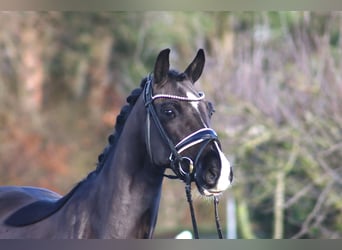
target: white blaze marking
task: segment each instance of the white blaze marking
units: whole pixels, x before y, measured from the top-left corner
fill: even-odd
[[[215,144],[219,153],[220,158],[221,162],[221,171],[220,176],[217,182],[216,189],[219,191],[223,191],[227,189],[230,185],[231,184],[230,179],[231,166],[230,163],[226,157],[223,153],[218,146],[216,142],[215,143]]]
[[[199,97],[197,96],[192,92],[188,91],[187,90],[186,95],[189,99],[194,99]],[[199,112],[198,103],[198,101],[192,101],[190,102],[193,107]]]
[[[229,176],[230,178],[231,171],[231,167],[230,163],[226,157],[220,149],[217,143],[215,141],[215,145],[218,151],[221,163],[221,171],[220,176],[217,182],[216,187],[210,190],[204,190],[205,195],[211,195],[213,194],[209,191],[217,192],[221,192],[225,190],[230,186],[231,182]],[[203,120],[199,110],[199,101],[191,101],[190,103],[192,106],[197,112],[202,122],[204,127],[208,127],[204,121]],[[193,92],[187,91],[186,94],[189,99],[198,98]]]
[[[231,171],[231,166],[228,160],[218,146],[216,142],[215,143],[215,144],[219,153],[219,155],[221,163],[221,171],[220,176],[217,182],[216,187],[213,188],[208,190],[204,189],[203,191],[205,196],[211,196],[221,194],[221,192],[225,191],[231,184],[230,178],[229,178]]]
[[[191,101],[190,103],[192,106],[197,112],[199,116],[204,127],[208,127],[204,121],[203,121],[201,113],[200,115],[199,106],[199,101]],[[189,99],[194,99],[199,97],[197,96],[193,93],[194,92],[189,91],[188,92],[187,90],[186,95]]]

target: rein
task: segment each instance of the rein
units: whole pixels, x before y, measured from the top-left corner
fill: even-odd
[[[199,97],[195,97],[191,98],[173,95],[163,94],[159,94],[153,95],[152,81],[152,77],[150,74],[144,88],[144,100],[147,111],[146,128],[146,140],[148,155],[153,163],[153,157],[151,147],[151,133],[150,129],[151,125],[151,117],[155,124],[162,138],[169,148],[171,152],[169,159],[170,161],[170,167],[175,175],[168,175],[163,173],[163,176],[172,179],[182,179],[185,183],[185,188],[186,196],[190,211],[195,239],[199,239],[199,235],[191,193],[191,183],[195,181],[195,168],[204,150],[210,142],[219,143],[218,137],[215,131],[210,128],[203,128],[198,130],[187,136],[175,145],[169,137],[162,125],[160,120],[153,105],[153,101],[159,98],[180,100],[190,102],[203,100],[205,96],[204,93],[199,93]],[[195,159],[195,164],[189,157],[181,156],[181,153],[187,149],[198,144],[202,144]],[[218,236],[221,240],[223,237],[218,215],[218,198],[214,195],[214,200],[215,220]]]

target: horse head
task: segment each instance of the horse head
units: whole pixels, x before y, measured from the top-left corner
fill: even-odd
[[[146,132],[146,142],[151,161],[158,167],[169,167],[173,170],[177,177],[185,181],[188,178],[195,182],[201,194],[208,196],[212,196],[220,194],[230,186],[233,176],[231,165],[222,151],[219,140],[215,131],[210,128],[210,120],[214,110],[212,104],[205,99],[204,93],[197,91],[195,87],[195,82],[201,77],[205,62],[205,57],[204,52],[201,48],[194,59],[182,73],[170,69],[169,58],[170,49],[165,49],[159,53],[155,63],[153,75],[149,76],[144,92],[145,105],[148,110]]]

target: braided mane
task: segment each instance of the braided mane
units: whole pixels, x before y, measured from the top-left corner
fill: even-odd
[[[111,149],[115,146],[120,136],[126,121],[131,111],[137,100],[141,94],[148,80],[148,76],[142,79],[140,84],[140,88],[134,89],[128,97],[126,98],[127,104],[123,106],[118,116],[117,115],[114,131],[111,135],[108,136],[108,145],[104,149],[102,153],[98,157],[98,161],[96,170],[90,173],[88,176],[101,171],[109,151]],[[170,70],[168,74],[168,78],[174,79],[178,81],[182,81],[185,79],[185,75],[174,70]]]
[[[117,116],[115,125],[113,133],[108,136],[108,144],[104,149],[102,153],[98,156],[98,161],[96,170],[90,173],[91,176],[94,172],[97,173],[103,168],[106,159],[108,154],[109,150],[115,147],[117,142],[118,141],[120,137],[126,121],[137,100],[141,94],[143,90],[148,78],[146,77],[144,78],[143,78],[140,84],[140,88],[134,89],[131,93],[126,99],[127,103],[122,108],[118,116]]]

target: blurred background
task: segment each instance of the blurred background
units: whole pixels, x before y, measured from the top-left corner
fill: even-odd
[[[64,194],[96,167],[97,157],[107,144],[107,137],[112,131],[116,117],[129,94],[153,68],[155,58],[161,49],[171,48],[171,66],[182,71],[191,61],[199,48],[205,48],[207,60],[203,75],[197,85],[216,106],[212,124],[220,136],[224,151],[234,166],[234,186],[222,196],[220,202],[220,215],[223,228],[231,238],[342,238],[342,232],[342,26],[342,12],[317,13],[307,12],[42,12],[0,12],[0,185],[26,185],[41,186]],[[183,185],[180,181],[165,180],[155,237],[172,237],[183,230],[192,228]],[[214,214],[211,202],[194,193],[194,197],[200,234],[209,236],[215,232]]]

